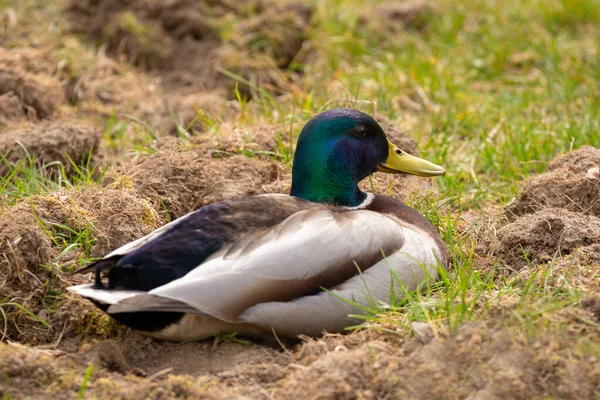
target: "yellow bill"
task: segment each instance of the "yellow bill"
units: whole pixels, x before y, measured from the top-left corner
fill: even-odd
[[[378,171],[388,173],[402,173],[426,177],[445,175],[445,169],[440,166],[423,159],[411,155],[401,150],[388,140],[389,148],[389,154],[387,160],[378,166]]]

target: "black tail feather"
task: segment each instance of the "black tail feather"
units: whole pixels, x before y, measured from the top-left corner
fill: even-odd
[[[113,318],[120,323],[134,329],[149,332],[156,332],[165,328],[174,323],[176,323],[183,317],[184,313],[176,312],[127,312],[125,313],[108,314]],[[92,299],[88,299],[104,312],[106,313],[111,304],[105,304]]]
[[[117,265],[118,261],[124,256],[120,255],[116,255],[106,259],[102,259],[94,262],[74,272],[76,274],[86,273],[91,272],[95,272],[95,277],[94,288],[102,289],[106,288],[105,284],[102,281],[102,276],[103,272],[107,272]]]

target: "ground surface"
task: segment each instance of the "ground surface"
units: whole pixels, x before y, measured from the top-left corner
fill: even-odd
[[[491,1],[284,2],[277,0],[127,0],[0,0],[0,369],[0,393],[4,399],[144,398],[351,399],[591,399],[600,392],[600,55],[600,13],[595,0]],[[68,285],[90,281],[90,276],[71,275],[74,269],[200,206],[227,198],[289,191],[293,144],[303,124],[318,111],[333,106],[353,106],[375,115],[395,143],[447,167],[448,176],[434,180],[374,175],[363,187],[402,200],[428,216],[447,243],[453,265],[438,285],[374,309],[362,326],[348,334],[301,339],[298,343],[256,343],[231,335],[196,343],[160,343],[124,329],[82,300],[65,292]]]

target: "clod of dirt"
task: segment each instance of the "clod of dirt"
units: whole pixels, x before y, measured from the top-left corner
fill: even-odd
[[[600,292],[595,292],[597,293],[592,293],[582,298],[580,303],[583,308],[587,310],[591,314],[595,321],[600,323]]]
[[[47,228],[39,224],[36,218],[52,221],[64,221],[67,217],[68,212],[57,200],[50,198],[33,197],[4,212],[0,217],[0,252],[3,256],[0,262],[0,297],[9,301],[2,305],[4,320],[2,325],[8,328],[2,334],[11,339],[36,343],[45,343],[54,337],[39,319],[45,320],[47,316],[34,318],[21,310],[20,305],[35,315],[44,309],[43,303],[48,290],[53,290],[55,286],[65,288],[59,277],[60,273],[52,262],[57,259],[59,252],[49,235],[43,230]],[[39,333],[35,328],[42,329]]]
[[[425,27],[428,18],[433,13],[433,9],[428,2],[421,0],[411,0],[407,1],[390,1],[382,3],[374,7],[359,19],[360,25],[370,25],[374,29],[378,30],[395,31],[407,29],[421,29]]]
[[[171,218],[179,217],[206,204],[233,198],[250,196],[265,193],[273,193],[274,186],[280,174],[280,168],[276,163],[236,155],[220,159],[211,158],[201,148],[183,149],[178,147],[176,141],[172,141],[153,155],[139,155],[131,159],[126,160],[111,173],[106,182],[119,179],[117,175],[125,175],[124,179],[129,180],[138,194],[151,200],[155,209],[167,212]]]
[[[22,103],[20,98],[14,92],[5,93],[0,96],[0,126],[6,125],[10,122],[14,121],[18,121],[24,117],[25,108]]]
[[[67,3],[67,15],[70,23],[69,28],[72,32],[89,34],[92,38],[104,42],[109,52],[118,58],[127,57],[126,61],[130,61],[139,65],[150,66],[163,57],[168,56],[171,43],[171,39],[166,35],[162,25],[148,20],[147,14],[151,13],[157,6],[152,7],[149,3],[145,8],[143,2],[122,2],[113,0],[95,1],[71,1]]]
[[[0,174],[5,174],[21,161],[29,156],[34,160],[37,166],[42,166],[59,161],[67,174],[73,171],[73,162],[77,167],[87,162],[92,150],[98,147],[101,135],[101,131],[93,126],[58,122],[50,122],[29,126],[28,128],[4,132],[0,135],[0,154],[4,155],[4,161],[0,166]],[[25,167],[29,166],[26,161]],[[54,170],[58,167],[54,166]]]
[[[106,43],[109,49],[113,49],[119,55],[126,54],[129,62],[139,65],[152,65],[170,54],[170,47],[171,43],[160,25],[145,22],[138,19],[135,13],[131,11],[125,11],[117,14],[112,17],[107,25],[103,27],[102,33],[102,37],[106,39]]]
[[[85,301],[65,297],[65,288],[71,284],[82,283],[86,277],[68,275],[65,271],[81,256],[101,256],[113,249],[148,233],[159,226],[160,222],[147,201],[138,198],[131,191],[103,188],[89,188],[79,192],[65,192],[49,196],[33,196],[4,211],[0,218],[0,254],[4,254],[0,261],[0,298],[8,300],[2,304],[7,330],[1,332],[11,339],[30,344],[46,344],[61,339],[66,340],[86,330],[92,334],[109,334],[115,330],[116,325]]]
[[[100,257],[113,250],[127,243],[143,236],[162,225],[157,213],[148,201],[141,198],[135,193],[129,190],[106,188],[86,188],[76,195],[74,200],[83,208],[89,216],[88,222],[92,229],[91,233],[95,241],[90,251],[91,257]]]
[[[4,105],[8,108],[0,107],[0,123],[12,122],[24,119],[29,119],[33,120],[50,118],[55,112],[59,103],[63,100],[62,93],[57,84],[53,84],[52,79],[49,77],[43,82],[38,78],[33,77],[19,71],[0,66],[0,105]],[[20,114],[18,111],[20,107]]]
[[[331,352],[345,351],[357,348],[363,345],[367,337],[363,332],[356,332],[348,335],[336,334],[326,334],[319,338],[313,338],[305,336],[300,336],[301,342],[295,349],[292,360],[296,364],[304,366],[308,366],[321,357]]]
[[[594,169],[600,167],[600,150],[589,146],[585,146],[580,149],[559,157],[550,163],[549,171],[529,179],[525,183],[520,193],[515,200],[506,207],[509,217],[512,217],[534,212],[547,207],[563,208],[568,210],[596,216],[600,215],[600,180],[595,178]]]
[[[568,169],[573,172],[579,173],[580,172],[584,172],[594,167],[600,167],[600,149],[585,145],[578,149],[557,157],[549,163],[548,168],[551,171],[564,168]]]
[[[214,69],[212,64],[215,58],[214,51],[219,45],[219,41],[211,30],[217,9],[222,1],[211,1],[207,2],[190,0],[158,1],[133,0],[125,2],[116,0],[72,0],[67,3],[66,14],[70,25],[69,29],[73,32],[86,34],[94,40],[106,45],[108,54],[118,59],[134,62],[141,67],[152,68],[154,73],[160,77],[160,85],[165,93],[171,92],[186,95],[213,90],[223,85],[227,80]],[[223,1],[221,13],[233,11],[231,7]]]
[[[431,326],[427,323],[426,323],[416,321],[411,323],[411,327],[415,335],[423,344],[427,344],[432,340],[434,336],[434,332]]]
[[[116,114],[120,116],[124,114],[133,113],[139,103],[155,98],[160,99],[161,94],[154,80],[135,70],[132,66],[119,63],[107,56],[104,52],[94,53],[89,51],[85,44],[75,40],[66,41],[65,57],[60,61],[63,65],[63,89],[67,98],[72,105],[77,105],[78,111],[85,115],[95,116],[99,115],[107,119]]]
[[[563,209],[547,208],[531,214],[527,214],[504,226],[498,230],[496,239],[491,245],[492,252],[503,261],[506,265],[518,270],[529,264],[533,265],[548,262],[558,257],[570,254],[580,248],[585,248],[600,243],[600,218],[572,212]]]
[[[524,268],[518,271],[519,280],[526,281],[532,279],[536,285],[542,285],[545,287],[553,287],[563,289],[576,290],[586,293],[592,292],[598,288],[598,282],[600,278],[600,244],[594,244],[589,246],[581,247],[567,255],[554,259],[546,264],[541,264],[532,268]]]
[[[110,371],[114,371],[123,374],[125,374],[131,370],[125,358],[115,342],[111,340],[106,340],[99,343],[95,346],[94,350],[96,353],[96,360],[98,364]]]

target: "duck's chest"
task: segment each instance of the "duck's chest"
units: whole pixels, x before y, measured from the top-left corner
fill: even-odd
[[[437,252],[444,266],[447,266],[447,252],[446,247],[439,235],[431,223],[422,215],[413,209],[404,204],[385,196],[375,195],[373,200],[366,209],[372,211],[382,214],[393,220],[397,223],[399,235],[405,240],[414,237],[418,237],[427,242],[431,242],[433,247]]]

